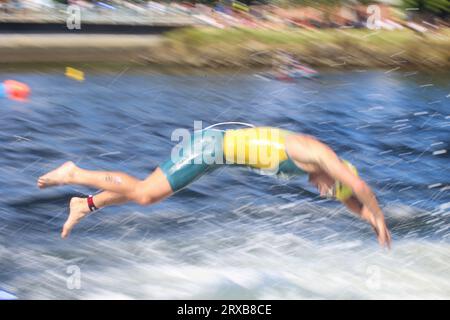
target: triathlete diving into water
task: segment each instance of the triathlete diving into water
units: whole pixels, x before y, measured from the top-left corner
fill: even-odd
[[[60,185],[81,185],[104,190],[100,193],[86,198],[75,197],[71,199],[69,216],[63,227],[61,237],[66,238],[77,223],[89,213],[104,207],[132,202],[142,205],[150,205],[169,197],[206,173],[213,170],[221,165],[250,167],[262,173],[278,176],[293,176],[308,175],[308,181],[317,188],[321,196],[335,199],[345,204],[347,208],[366,221],[372,226],[382,247],[390,247],[391,237],[385,222],[383,213],[371,188],[358,175],[356,168],[347,161],[340,159],[330,147],[311,136],[271,127],[255,127],[250,128],[222,130],[206,129],[195,133],[179,152],[172,152],[172,157],[158,167],[143,181],[122,172],[93,171],[82,169],[70,161],[39,178],[37,184],[40,189]]]

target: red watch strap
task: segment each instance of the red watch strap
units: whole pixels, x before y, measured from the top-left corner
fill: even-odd
[[[96,211],[94,210],[98,210],[98,209],[95,205],[93,201],[93,196],[91,195],[89,195],[87,199],[88,206],[91,212]]]

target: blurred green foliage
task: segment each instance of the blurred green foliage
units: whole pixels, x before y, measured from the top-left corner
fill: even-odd
[[[433,14],[444,17],[449,15],[450,11],[450,0],[403,0],[403,9],[417,9],[417,13],[422,14]]]

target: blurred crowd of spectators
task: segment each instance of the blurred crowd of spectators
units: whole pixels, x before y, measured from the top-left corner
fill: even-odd
[[[329,6],[309,6],[281,7],[270,4],[259,4],[249,6],[236,0],[228,0],[218,1],[213,5],[185,2],[171,2],[110,0],[96,1],[74,0],[63,1],[45,0],[0,0],[0,15],[23,16],[41,13],[64,12],[68,5],[76,5],[80,7],[83,13],[95,14],[102,16],[110,14],[127,16],[131,19],[139,17],[171,16],[188,17],[197,24],[207,25],[219,28],[236,27],[241,26],[259,28],[281,28],[285,27],[310,28],[363,28],[395,30],[407,27],[422,32],[437,25],[423,21],[414,21],[408,13],[388,4],[378,3],[375,10],[368,10],[368,6],[353,2],[343,2],[339,5]],[[449,26],[446,20],[436,20],[439,26]]]

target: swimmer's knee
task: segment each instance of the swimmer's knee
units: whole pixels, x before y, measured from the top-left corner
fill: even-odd
[[[155,202],[153,196],[151,192],[145,188],[144,182],[140,182],[137,186],[131,197],[133,201],[140,205],[145,206],[150,205]]]
[[[152,195],[149,194],[144,192],[139,192],[134,196],[133,200],[138,204],[142,206],[146,206],[150,205],[154,202],[153,199]]]

